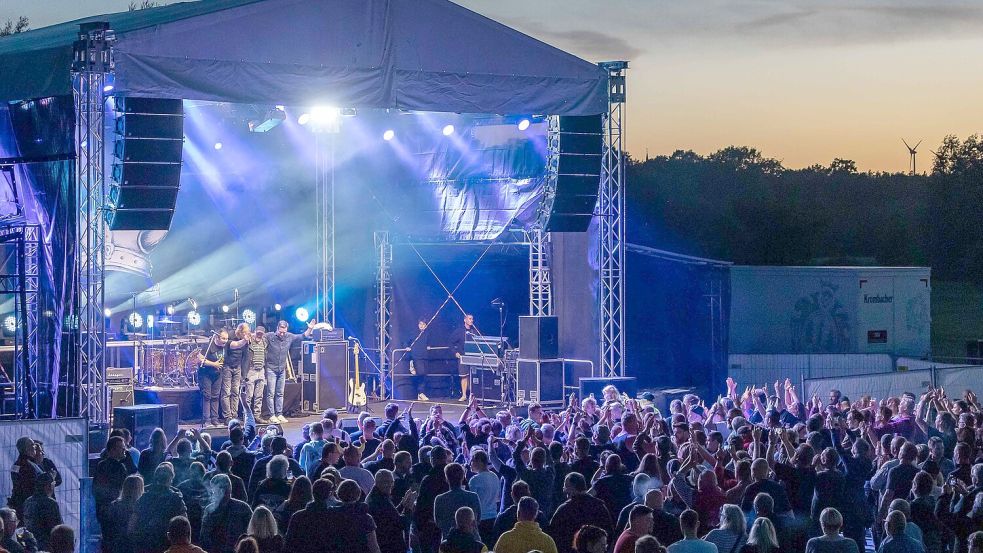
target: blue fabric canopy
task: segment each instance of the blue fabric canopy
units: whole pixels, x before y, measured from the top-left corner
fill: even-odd
[[[514,114],[591,115],[607,110],[607,74],[599,67],[446,0],[200,0],[150,9],[103,15],[31,31],[0,40],[0,99],[9,100],[65,95],[72,91],[69,70],[79,22],[108,20],[118,39],[116,50],[116,94],[253,103],[308,105],[318,103],[360,108],[394,108],[421,111]]]

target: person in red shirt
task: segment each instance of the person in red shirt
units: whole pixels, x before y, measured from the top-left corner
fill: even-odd
[[[627,527],[617,540],[613,553],[634,553],[636,541],[640,538],[651,533],[653,529],[654,522],[652,509],[644,505],[637,505],[630,510],[629,518],[629,522]]]

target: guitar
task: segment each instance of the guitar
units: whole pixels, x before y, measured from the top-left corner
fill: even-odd
[[[360,382],[359,369],[359,362],[360,346],[358,342],[355,342],[353,347],[355,362],[354,378],[349,379],[349,392],[348,397],[349,411],[354,412],[358,411],[360,407],[364,407],[367,403],[366,390],[365,384]]]

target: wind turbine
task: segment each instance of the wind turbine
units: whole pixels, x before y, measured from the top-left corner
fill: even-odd
[[[920,140],[914,147],[910,146],[902,137],[903,142],[907,148],[910,154],[910,175],[916,175],[916,163],[917,147],[921,144],[922,140]]]

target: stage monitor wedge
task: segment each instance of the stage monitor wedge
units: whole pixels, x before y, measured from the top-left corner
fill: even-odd
[[[603,136],[601,115],[591,116],[558,116],[558,135],[554,152],[550,153],[556,164],[556,179],[548,179],[539,213],[539,223],[547,232],[584,232],[588,230],[597,201],[602,161]]]
[[[179,190],[183,147],[183,105],[181,100],[154,98],[118,97],[116,101],[117,113],[115,132],[114,160],[110,193],[110,208],[106,214],[110,230],[168,230],[171,224]]]

